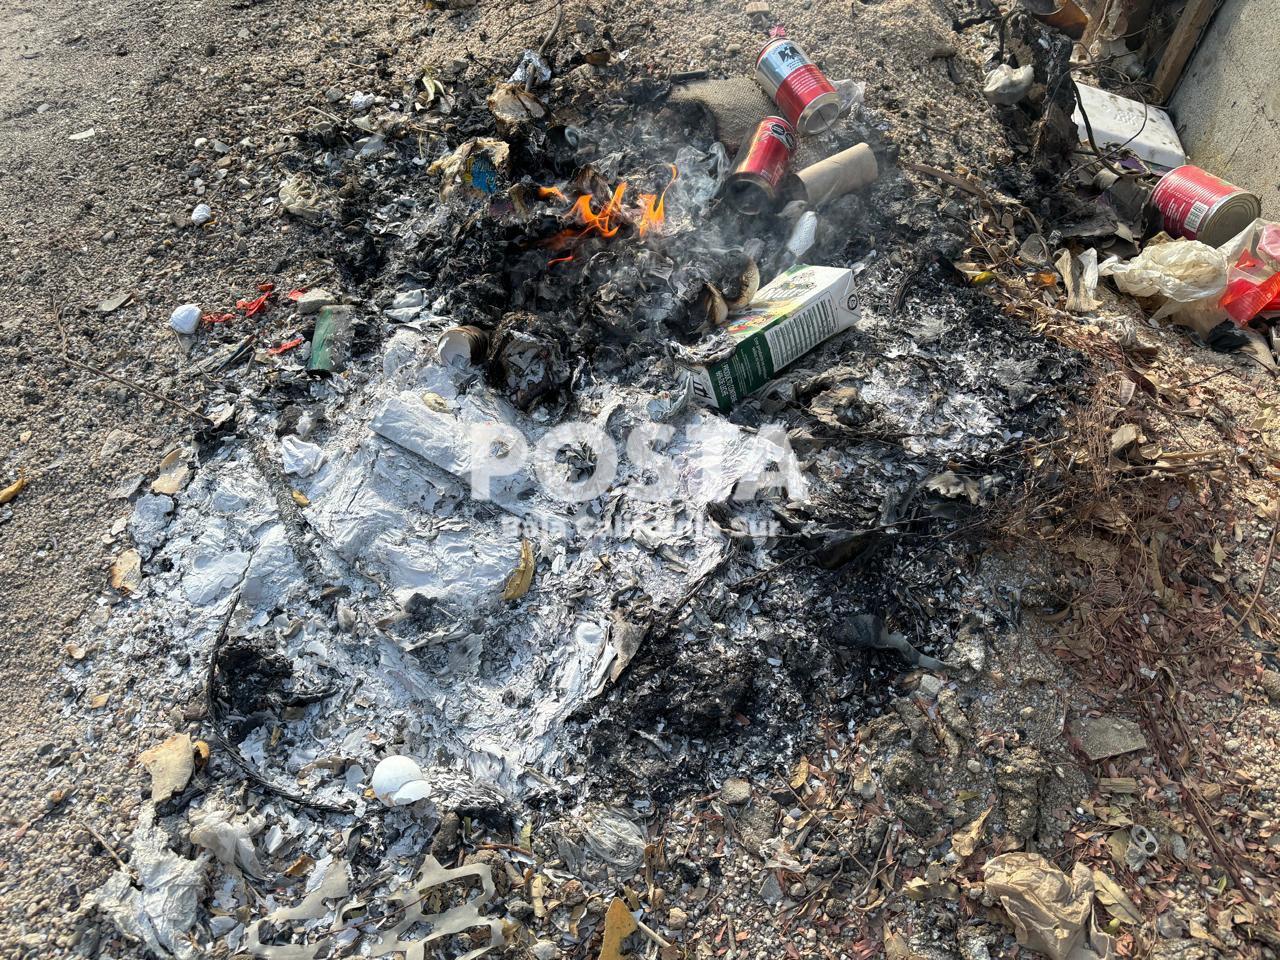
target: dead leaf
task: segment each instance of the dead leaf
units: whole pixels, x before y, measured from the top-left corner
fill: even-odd
[[[951,471],[946,471],[929,478],[924,484],[925,489],[939,493],[949,498],[956,499],[962,497],[968,499],[970,503],[975,505],[979,503],[981,498],[980,489],[977,483],[972,478],[962,477]]]
[[[300,491],[293,489],[291,493],[292,498],[297,505],[304,508],[310,505],[310,502],[308,497]]]
[[[984,825],[993,808],[989,807],[966,827],[955,832],[952,837],[952,848],[961,859],[972,855],[976,849],[982,837]]]
[[[535,917],[541,920],[547,915],[547,908],[545,900],[546,888],[546,880],[544,876],[536,873],[530,884],[530,894]]]
[[[193,743],[194,764],[197,770],[202,769],[206,766],[210,758],[211,753],[211,749],[208,743],[203,740],[198,740]]]
[[[158,475],[151,485],[151,489],[153,493],[171,496],[180,491],[186,484],[190,476],[190,471],[182,458],[182,450],[173,450],[160,462]]]
[[[315,865],[316,861],[312,857],[303,852],[285,871],[285,875],[292,878],[300,877],[305,875],[310,872]]]
[[[1128,829],[1121,829],[1110,834],[1107,839],[1107,845],[1112,861],[1118,866],[1126,865],[1126,856],[1130,840],[1130,834]]]
[[[110,693],[104,693],[93,696],[90,700],[90,709],[99,709],[105,706],[109,701],[110,697]]]
[[[137,550],[130,548],[121,553],[112,564],[110,574],[110,582],[112,587],[118,591],[131,594],[137,591],[140,586],[142,577],[141,570],[141,557]]]
[[[886,928],[884,935],[884,945],[886,960],[913,960],[915,954],[903,936],[890,929]]]
[[[524,539],[521,544],[520,559],[516,568],[507,581],[503,595],[503,600],[512,601],[521,598],[529,591],[533,577],[535,565],[533,546],[530,540]]]
[[[615,897],[610,904],[604,920],[604,932],[599,960],[623,960],[621,946],[625,939],[638,929],[638,925],[622,898]]]
[[[78,661],[83,660],[87,653],[87,648],[82,645],[73,643],[67,643],[64,649],[69,656]]]
[[[808,779],[810,772],[810,764],[806,757],[802,757],[795,767],[789,783],[792,790],[800,790],[805,784]]]
[[[193,745],[189,735],[184,733],[175,735],[145,751],[139,757],[139,761],[151,776],[151,799],[157,804],[162,803],[186,787],[194,771],[194,758]]]
[[[1142,440],[1142,435],[1135,424],[1125,424],[1113,430],[1109,442],[1109,451],[1112,457],[1119,458],[1129,449],[1136,446]]]
[[[25,475],[20,469],[18,479],[8,486],[0,490],[0,505],[9,503],[14,500],[27,484]]]
[[[1097,898],[1114,918],[1127,923],[1140,924],[1143,920],[1136,907],[1119,884],[1103,871],[1094,868],[1092,872]]]

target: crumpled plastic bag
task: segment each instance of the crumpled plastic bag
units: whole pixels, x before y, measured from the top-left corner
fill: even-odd
[[[1014,105],[1023,99],[1028,93],[1034,81],[1034,70],[1031,65],[1015,68],[1002,63],[986,75],[983,91],[984,95],[989,102],[999,105]]]
[[[143,804],[132,840],[129,866],[114,873],[105,884],[86,898],[84,905],[97,908],[122,932],[142,942],[152,954],[163,957],[194,958],[197,953],[185,935],[199,919],[200,905],[208,886],[206,874],[207,853],[189,861],[169,849],[169,836],[155,822],[156,817],[154,804]]]
[[[252,876],[259,877],[263,875],[263,870],[258,860],[252,839],[264,828],[265,819],[248,815],[237,816],[232,809],[222,804],[211,802],[191,814],[192,829],[189,835],[192,843],[211,852],[223,864],[240,869]]]
[[[1226,317],[1218,302],[1226,289],[1228,277],[1228,261],[1222,252],[1199,241],[1182,239],[1150,244],[1136,257],[1124,263],[1113,257],[1099,266],[1100,276],[1111,276],[1121,291],[1139,297],[1163,297],[1166,301],[1151,318],[1156,320],[1168,317],[1204,336]]]
[[[1227,283],[1228,265],[1225,255],[1200,241],[1174,240],[1165,243],[1149,244],[1138,256],[1127,262],[1119,262],[1113,258],[1099,266],[1100,275],[1112,276],[1121,291],[1139,297],[1163,296],[1179,303],[1187,303],[1220,295]]]
[[[1090,869],[1083,864],[1076,864],[1070,877],[1038,853],[1009,853],[992,858],[983,866],[986,894],[998,899],[1013,922],[1017,941],[1021,945],[1043,953],[1052,960],[1110,960],[1115,956],[1114,943],[1111,937],[1094,929],[1092,918],[1093,912],[1094,882]]]
[[[441,198],[447,200],[459,192],[472,199],[485,197],[497,192],[501,178],[505,176],[510,164],[510,147],[506,142],[491,138],[477,138],[463,143],[451,153],[437,159],[427,169],[428,174],[442,176]]]

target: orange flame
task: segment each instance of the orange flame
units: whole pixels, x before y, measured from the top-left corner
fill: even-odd
[[[540,200],[556,200],[562,202],[568,202],[567,196],[557,187],[552,186],[550,187],[537,187],[537,194]]]
[[[624,180],[615,187],[609,199],[598,212],[593,209],[592,196],[588,194],[580,195],[568,213],[582,224],[581,229],[566,229],[549,238],[542,244],[558,252],[574,246],[594,233],[606,238],[613,238],[628,220],[623,215],[623,201],[628,185]],[[675,164],[670,164],[671,178],[660,194],[639,194],[639,219],[634,221],[638,237],[643,237],[663,224],[665,220],[665,196],[671,185],[679,177]],[[539,196],[545,199],[556,195],[565,200],[563,193],[553,187],[539,187]],[[573,254],[548,261],[550,265],[572,261]]]
[[[638,235],[642,238],[650,231],[662,225],[665,220],[665,197],[667,192],[678,177],[678,171],[675,164],[670,164],[671,178],[660,195],[650,194],[641,194],[640,198],[642,211],[640,220],[637,225]]]

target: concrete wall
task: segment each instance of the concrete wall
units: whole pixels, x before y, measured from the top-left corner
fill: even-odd
[[[1191,163],[1261,196],[1264,216],[1280,221],[1280,0],[1225,0],[1191,60],[1170,107]]]

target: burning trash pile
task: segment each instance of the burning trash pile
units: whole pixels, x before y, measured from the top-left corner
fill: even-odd
[[[562,869],[617,879],[653,860],[639,825],[669,799],[714,777],[777,766],[823,718],[877,714],[903,669],[941,669],[959,629],[998,629],[1005,615],[973,599],[987,587],[968,538],[986,509],[1014,488],[1025,440],[1053,432],[1076,361],[1010,318],[951,265],[966,245],[969,225],[903,175],[859,81],[828,78],[791,37],[768,37],[750,78],[655,79],[615,59],[592,85],[557,75],[531,50],[511,78],[482,93],[424,78],[414,86],[416,140],[400,115],[358,117],[349,149],[333,124],[298,139],[321,148],[311,165],[296,163],[278,197],[286,216],[331,240],[343,293],[295,290],[293,307],[259,304],[255,323],[295,311],[270,350],[251,336],[194,363],[220,386],[203,437],[180,457],[181,479],[133,492],[132,551],[119,584],[130,599],[96,628],[107,647],[167,664],[141,685],[178,686],[199,710],[211,755],[154,808],[175,819],[192,802],[194,861],[142,837],[134,850],[140,883],[116,879],[96,899],[101,910],[156,951],[188,955],[192,937],[265,958],[425,950],[419,933],[478,957],[511,931],[478,907],[511,884],[513,868],[492,858],[449,869],[461,842],[479,842],[487,823],[519,823],[559,850]],[[157,909],[159,886],[197,893],[199,871],[216,860],[227,878],[212,890],[212,918],[198,928],[188,902]],[[269,856],[306,883],[250,904],[242,892]],[[228,803],[238,783],[271,812],[270,825]],[[452,902],[442,888],[455,881],[480,898]]]

